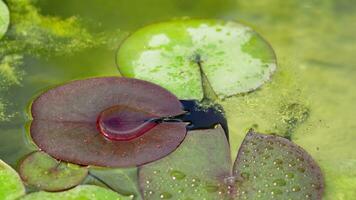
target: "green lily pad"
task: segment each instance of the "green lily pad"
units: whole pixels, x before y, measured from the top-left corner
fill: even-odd
[[[106,186],[117,192],[126,196],[133,196],[135,200],[141,200],[142,198],[139,187],[138,182],[138,173],[137,168],[108,168],[110,169],[105,168],[101,168],[91,167],[89,170],[89,175],[93,177],[98,180]]]
[[[86,167],[81,167],[77,165],[72,164],[58,161],[47,154],[43,152],[33,152],[26,157],[21,163],[19,171],[21,177],[27,184],[38,188],[42,190],[51,191],[60,191],[68,189],[76,186],[80,184],[84,179],[87,176],[88,170]]]
[[[178,149],[168,156],[151,164],[145,165],[139,168],[139,174],[140,184],[145,199],[201,199],[204,197],[214,200],[220,199],[223,192],[225,196],[225,189],[224,178],[230,176],[231,172],[231,162],[229,146],[222,128],[219,127],[215,129],[198,130],[188,132],[186,138]]]
[[[122,75],[150,81],[162,86],[174,93],[181,99],[202,99],[203,97],[212,99],[218,97],[222,99],[230,96],[255,90],[269,80],[276,68],[276,58],[273,50],[265,40],[253,30],[249,27],[236,22],[216,20],[189,20],[177,20],[149,25],[135,32],[123,42],[117,54],[117,64]]]
[[[14,200],[21,196],[25,194],[25,189],[19,176],[12,168],[1,160],[0,161],[0,199],[3,200]]]
[[[309,155],[299,147],[288,140],[277,136],[257,134],[251,131],[246,137],[240,149],[232,171],[232,163],[230,159],[230,153],[228,144],[221,126],[214,129],[191,131],[178,149],[167,157],[139,168],[139,176],[140,184],[145,199],[205,199],[209,200],[226,199],[274,199],[321,199],[324,187],[321,173],[319,168]]]
[[[7,30],[10,22],[10,17],[8,8],[5,3],[1,0],[0,1],[0,40],[3,37]]]
[[[268,135],[257,134],[252,131],[250,131],[245,138],[240,149],[234,165],[233,173],[242,179],[238,184],[237,188],[238,196],[244,199],[322,199],[323,189],[324,189],[323,178],[319,167],[315,161],[301,148],[296,145],[285,138]]]
[[[110,190],[101,187],[89,185],[82,185],[73,189],[63,192],[58,192],[54,193],[41,191],[41,192],[32,193],[23,197],[19,200],[42,200],[46,199],[57,200],[126,200],[130,199],[130,198],[122,196]]]

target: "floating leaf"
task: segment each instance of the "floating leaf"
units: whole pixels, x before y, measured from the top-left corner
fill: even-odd
[[[121,194],[128,196],[133,196],[135,200],[142,200],[138,183],[138,177],[137,168],[117,168],[113,169],[97,168],[90,168],[89,174],[92,176],[108,187],[115,191],[119,192]]]
[[[188,132],[187,137],[178,149],[168,156],[158,161],[140,167],[139,174],[140,185],[145,199],[206,199],[208,200],[227,199],[321,199],[323,188],[323,180],[319,167],[306,152],[296,145],[285,139],[275,136],[265,135],[249,132],[244,141],[241,147],[233,169],[231,169],[230,151],[222,128],[220,127],[211,130],[200,130]]]
[[[44,191],[29,194],[19,199],[22,200],[43,200],[47,199],[54,200],[128,200],[131,198],[122,196],[110,190],[101,187],[88,185],[82,185],[73,189],[63,192],[58,192],[54,193],[48,192],[42,192]]]
[[[161,122],[152,126],[146,123],[154,117],[169,117],[183,114],[182,105],[176,97],[164,89],[158,86],[145,81],[124,78],[106,77],[75,81],[48,91],[33,101],[32,110],[33,119],[30,132],[33,139],[40,149],[60,160],[83,165],[92,165],[116,167],[124,167],[141,165],[161,158],[174,151],[184,138],[186,134],[186,123],[180,122]],[[143,133],[138,133],[141,129],[145,129]]]
[[[249,27],[236,22],[215,20],[174,20],[174,21],[159,23],[147,26],[132,34],[121,46],[117,55],[117,62],[120,72],[125,76],[151,81],[160,85],[175,93],[179,98],[186,99],[202,99],[203,97],[211,99],[217,97],[222,98],[254,90],[270,79],[270,77],[276,69],[276,60],[274,52],[267,42],[259,35]]]
[[[250,131],[243,142],[234,165],[234,173],[243,179],[237,186],[238,195],[243,199],[321,199],[323,191],[323,178],[319,167],[315,161],[301,148],[288,140],[280,137],[258,134]]]
[[[201,199],[206,198],[214,200],[219,199],[223,195],[219,193],[225,192],[224,177],[228,177],[231,172],[231,161],[229,147],[223,129],[219,126],[218,128],[212,129],[189,131],[186,138],[178,149],[168,156],[160,160],[141,167],[139,171],[140,186],[143,192],[144,198],[148,200],[153,199]]]
[[[10,19],[9,11],[8,8],[5,3],[1,0],[0,1],[0,40],[3,37],[7,30],[9,25]]]
[[[51,157],[43,152],[33,152],[26,157],[21,163],[19,171],[20,175],[24,182],[41,190],[52,191],[59,191],[68,189],[76,186],[80,184],[84,179],[87,176],[88,170],[87,168],[55,160]]]
[[[12,168],[1,160],[0,161],[0,199],[3,200],[14,200],[21,196],[25,194],[25,189],[19,176]]]

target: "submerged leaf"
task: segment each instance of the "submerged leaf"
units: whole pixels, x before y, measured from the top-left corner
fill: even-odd
[[[231,169],[232,164],[230,158],[230,153],[227,142],[221,127],[211,130],[201,130],[188,132],[187,137],[179,148],[174,152],[168,156],[158,161],[140,167],[139,175],[140,185],[145,199],[200,199],[215,200],[222,199],[226,200],[235,199],[297,199],[313,199],[317,200],[321,199],[323,191],[323,180],[320,169],[313,159],[302,149],[288,140],[280,137],[269,135],[263,135],[251,132],[246,137],[241,147],[233,168]]]
[[[174,21],[159,23],[147,26],[132,34],[121,46],[117,55],[117,62],[120,71],[124,76],[137,78],[150,81],[160,85],[175,93],[179,98],[186,99],[192,99],[213,98],[217,97],[222,98],[254,90],[270,79],[270,77],[276,69],[276,60],[274,52],[267,42],[251,28],[236,22],[215,20],[174,20]]]
[[[57,159],[83,165],[92,165],[118,167],[138,166],[161,158],[174,151],[184,138],[186,134],[186,124],[182,122],[162,122],[146,130],[146,125],[138,128],[145,128],[145,133],[137,134],[135,126],[146,123],[152,116],[163,117],[169,117],[183,114],[182,105],[176,97],[164,89],[149,82],[126,78],[106,77],[75,81],[48,91],[43,94],[32,103],[32,113],[33,119],[30,132],[33,139],[39,148]],[[111,136],[125,137],[128,141],[118,141],[108,137],[107,132]],[[122,135],[130,129],[134,131],[128,131],[132,138]],[[110,109],[114,109],[114,115]],[[130,109],[121,109],[125,107]],[[101,120],[104,115],[104,121]]]
[[[14,200],[21,196],[25,194],[25,189],[19,176],[13,169],[1,160],[0,161],[0,199],[3,200]]]
[[[8,8],[5,3],[1,0],[0,1],[0,40],[3,37],[7,30],[10,22],[10,16]]]
[[[71,188],[80,184],[87,175],[88,169],[87,168],[55,160],[51,157],[43,152],[33,152],[26,157],[21,163],[20,167],[19,172],[23,181],[29,185],[34,186],[41,190],[52,191],[58,191],[65,190]]]
[[[110,190],[102,188],[102,187],[86,185],[82,185],[73,189],[63,192],[49,193],[51,192],[38,192],[29,194],[19,199],[22,200],[43,200],[47,199],[54,200],[128,200],[131,198],[122,196]]]

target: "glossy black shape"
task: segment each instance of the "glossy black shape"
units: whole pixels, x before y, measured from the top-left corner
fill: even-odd
[[[203,129],[209,129],[213,128],[217,125],[220,124],[224,130],[226,136],[228,140],[229,138],[229,133],[228,128],[227,121],[224,115],[223,107],[217,104],[212,104],[208,106],[207,105],[195,100],[180,100],[183,106],[185,111],[187,111],[188,112],[178,117],[176,118],[178,118],[185,122],[190,122],[190,123],[187,127],[188,130]]]
[[[225,119],[223,107],[218,104],[212,103],[202,103],[198,101],[194,100],[179,100],[183,106],[185,113],[181,115],[169,117],[157,118],[148,120],[155,123],[170,122],[188,122],[187,130],[206,129],[211,129],[220,124],[224,130],[227,139],[229,140],[229,132],[226,117]]]

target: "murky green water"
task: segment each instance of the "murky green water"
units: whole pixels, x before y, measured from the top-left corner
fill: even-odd
[[[220,103],[225,107],[231,131],[231,142],[234,155],[247,130],[253,126],[261,132],[285,135],[304,148],[318,161],[325,176],[326,184],[326,199],[353,199],[356,195],[356,152],[354,148],[356,140],[356,60],[354,49],[356,42],[356,4],[351,0],[234,0],[197,0],[193,1],[181,0],[129,0],[104,1],[96,0],[39,0],[32,5],[26,0],[6,0],[11,10],[11,25],[7,35],[0,44],[0,158],[14,166],[26,154],[36,149],[29,141],[25,128],[29,118],[26,112],[31,99],[45,89],[70,80],[96,76],[119,75],[115,62],[116,51],[123,38],[136,29],[150,23],[182,16],[230,19],[241,21],[252,26],[268,40],[275,49],[279,63],[278,70],[271,81],[256,92],[243,96],[234,97]]]

